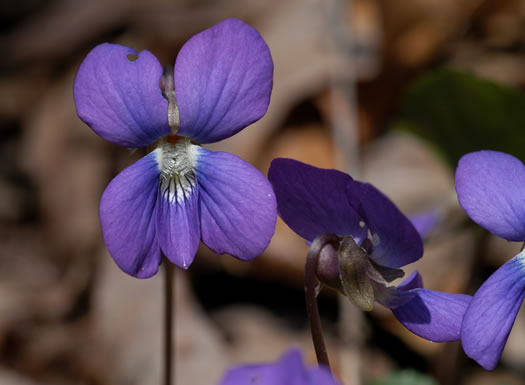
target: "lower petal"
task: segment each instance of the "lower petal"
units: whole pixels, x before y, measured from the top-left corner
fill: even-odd
[[[395,316],[404,326],[415,334],[421,337],[434,342],[442,342],[459,340],[462,322],[464,314],[473,297],[466,295],[440,292],[422,288],[422,281],[416,271],[397,288],[397,294],[401,297],[411,294],[415,296],[411,300],[393,309],[390,305]]]
[[[99,212],[104,239],[110,253],[119,267],[126,273],[139,278],[148,278],[155,274],[161,261],[161,254],[155,234],[155,223],[154,218],[160,174],[154,153],[151,153],[124,170],[112,180],[102,195]]]
[[[156,223],[157,235],[160,246],[166,257],[172,262],[183,269],[187,269],[193,261],[200,241],[200,226],[198,208],[199,191],[194,181],[194,177],[172,177],[170,180],[161,182],[161,184],[158,195],[158,202]]]
[[[487,279],[475,294],[474,298],[465,315],[461,332],[461,336],[463,347],[467,355],[476,361],[487,370],[491,370],[495,368],[500,358],[518,312],[525,296],[525,252],[522,252],[506,263]]]
[[[228,253],[242,260],[250,260],[261,254],[268,245],[274,232],[277,214],[275,195],[269,182],[260,171],[235,155],[223,152],[213,152],[200,147],[196,168],[197,178],[200,190],[200,206],[202,241],[211,249],[220,254]]]

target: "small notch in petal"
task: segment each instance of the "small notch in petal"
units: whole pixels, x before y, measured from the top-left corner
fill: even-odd
[[[74,98],[78,116],[98,135],[111,142],[122,146],[135,148],[148,146],[160,138],[171,133],[168,123],[167,102],[162,96],[158,86],[162,73],[162,67],[153,54],[146,50],[138,53],[131,48],[114,44],[104,43],[94,48],[87,56],[81,64],[76,76],[74,84]],[[130,60],[135,55],[136,60]]]

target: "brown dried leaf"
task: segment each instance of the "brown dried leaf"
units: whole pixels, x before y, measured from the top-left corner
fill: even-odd
[[[164,278],[162,270],[155,277],[145,280],[135,279],[120,271],[108,254],[104,252],[102,256],[102,263],[95,289],[93,314],[96,324],[97,345],[108,369],[105,373],[107,384],[149,384],[160,383],[162,366],[162,321],[163,307],[162,279]],[[227,365],[227,355],[218,332],[202,312],[192,296],[186,272],[176,268],[175,281],[175,299],[174,322],[176,347],[174,368],[178,382],[190,385],[211,384],[217,382]]]

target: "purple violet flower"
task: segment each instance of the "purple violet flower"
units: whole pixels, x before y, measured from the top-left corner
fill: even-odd
[[[423,249],[421,237],[408,218],[384,195],[371,185],[354,180],[348,175],[336,170],[321,169],[290,159],[274,159],[269,171],[269,178],[276,194],[279,214],[291,229],[310,242],[326,232],[341,237],[337,257],[339,269],[340,290],[362,310],[372,310],[374,300],[388,307],[405,327],[423,338],[437,342],[458,340],[464,313],[472,298],[466,295],[445,293],[424,289],[420,275],[415,271],[399,286],[388,286],[394,279],[402,277],[404,273],[400,268],[421,258]]]
[[[172,73],[170,66],[165,76],[160,62],[147,49],[139,53],[129,47],[105,43],[94,48],[81,64],[75,80],[74,95],[78,116],[105,140],[126,147],[153,147],[153,151],[123,171],[112,180],[102,195],[99,212],[105,242],[110,253],[119,267],[128,274],[141,278],[150,277],[156,273],[163,254],[172,262],[186,270],[192,262],[200,240],[218,254],[228,253],[242,260],[252,260],[265,249],[273,235],[276,218],[276,202],[271,186],[262,173],[235,155],[208,150],[195,143],[212,143],[232,136],[264,115],[269,104],[273,79],[273,64],[269,49],[260,34],[252,27],[237,19],[228,19],[192,37],[180,50]]]
[[[509,241],[525,241],[525,166],[520,160],[508,154],[494,151],[480,151],[467,154],[460,159],[456,173],[456,189],[459,202],[472,220],[490,232]],[[522,251],[503,265],[486,280],[477,291],[465,314],[461,331],[461,340],[466,354],[488,370],[493,370],[498,363],[520,307],[525,297],[525,251]]]
[[[250,384],[265,385],[339,385],[340,383],[333,377],[328,369],[323,367],[313,367],[309,368],[305,367],[301,354],[298,350],[293,349],[283,355],[276,363],[270,364],[262,364],[244,365],[230,369],[224,376],[219,385],[246,385]]]

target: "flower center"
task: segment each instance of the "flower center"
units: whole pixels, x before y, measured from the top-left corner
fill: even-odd
[[[189,138],[181,137],[174,137],[170,136],[163,139],[159,142],[155,151],[160,171],[160,190],[162,195],[172,203],[177,203],[185,200],[189,197],[196,186],[195,166],[198,153],[198,146],[192,144]]]

